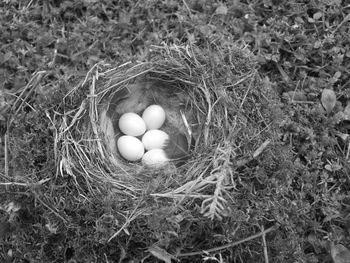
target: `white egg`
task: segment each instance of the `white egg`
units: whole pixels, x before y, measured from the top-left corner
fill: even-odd
[[[151,105],[145,109],[142,115],[142,118],[146,124],[147,130],[155,129],[159,129],[164,123],[166,118],[166,114],[164,110],[161,106],[157,105]]]
[[[119,138],[117,142],[117,146],[120,154],[124,158],[129,161],[137,161],[141,159],[143,157],[144,153],[144,147],[141,141],[137,138],[132,136],[126,135],[124,135]]]
[[[146,129],[146,125],[144,121],[140,116],[135,113],[126,113],[121,116],[119,120],[119,127],[122,132],[126,135],[135,136],[140,136],[145,133]]]
[[[149,130],[144,134],[142,138],[142,142],[146,150],[159,149],[161,149],[165,147],[169,139],[169,135],[165,132],[160,130]]]
[[[147,166],[150,167],[155,168],[159,168],[165,165],[169,160],[166,155],[165,151],[161,149],[153,149],[148,151],[143,155],[142,159],[142,163]]]

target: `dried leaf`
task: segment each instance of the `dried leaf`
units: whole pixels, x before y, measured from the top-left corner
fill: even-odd
[[[100,126],[101,130],[104,135],[104,137],[105,141],[111,152],[115,154],[117,153],[116,142],[116,136],[111,118],[108,116],[107,115],[107,110],[105,110],[101,113],[100,118]]]
[[[155,245],[151,245],[153,246],[149,247],[148,251],[154,256],[158,259],[161,260],[166,263],[171,263],[171,261],[172,259],[177,260],[177,258],[170,254],[165,250]]]
[[[334,245],[333,241],[331,244],[331,255],[334,262],[335,263],[349,263],[350,261],[350,251],[344,246],[340,244]]]
[[[313,19],[315,20],[319,20],[318,19],[322,18],[323,14],[322,12],[317,12],[313,15]]]
[[[336,81],[337,80],[341,77],[342,73],[339,71],[337,71],[334,75],[333,77]]]
[[[325,169],[331,172],[334,172],[339,170],[343,168],[342,167],[340,164],[334,163],[336,164],[327,164],[325,165]]]
[[[348,134],[342,133],[337,131],[336,130],[335,135],[342,139],[343,142],[346,142],[350,135]]]
[[[220,7],[219,5],[215,11],[215,14],[220,15],[227,15],[228,11],[228,7],[227,9],[226,5],[221,4]]]
[[[299,102],[303,101],[307,101],[307,96],[306,98],[305,92],[301,91],[288,91],[290,92],[285,92],[282,94],[283,98],[284,98],[292,102],[295,101]]]
[[[350,120],[350,101],[348,101],[347,105],[344,110],[343,113],[344,111],[345,118],[346,120]]]
[[[324,108],[326,109],[327,113],[330,113],[335,106],[336,102],[336,96],[334,91],[330,89],[324,89],[322,92],[321,101]]]

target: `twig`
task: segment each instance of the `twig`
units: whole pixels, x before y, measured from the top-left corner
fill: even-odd
[[[27,9],[32,5],[33,1],[34,0],[32,0],[27,4],[28,5],[24,8]]]
[[[345,160],[348,160],[350,155],[350,141],[349,139],[348,147]]]
[[[27,106],[31,108],[31,111],[32,109],[35,113],[36,112],[35,108],[27,102],[22,98],[21,97],[16,95],[17,94],[12,93],[8,93],[9,95],[15,97],[16,99],[16,101],[20,101],[22,102]]]
[[[81,82],[67,93],[64,97],[63,100],[65,101],[66,97],[67,98],[74,92],[81,87],[83,87],[89,79],[90,75],[92,74],[96,67],[97,68],[99,66],[100,62],[99,62],[95,64],[94,65],[87,73],[83,81]]]
[[[250,74],[249,74],[241,78],[241,79],[234,83],[229,85],[223,86],[223,88],[232,88],[240,84],[245,81],[253,75],[253,73],[252,73]]]
[[[51,61],[51,62],[48,63],[48,67],[50,68],[54,68],[53,67],[55,64],[57,60],[58,52],[58,45],[60,41],[60,39],[57,39],[56,42],[54,52],[53,57]]]
[[[182,0],[182,1],[189,13],[190,16],[191,14],[191,10],[185,0]]]
[[[50,178],[45,179],[41,180],[36,183],[28,183],[12,182],[0,183],[0,187],[1,185],[8,186],[17,186],[30,187],[34,186],[41,185],[50,180],[52,179]]]
[[[77,121],[81,118],[82,118],[83,114],[84,110],[85,112],[87,101],[85,100],[83,100],[77,112],[74,116],[71,122],[68,127],[66,127],[64,131],[61,133],[64,133],[71,129]]]
[[[88,48],[80,51],[76,53],[71,56],[71,59],[74,60],[79,56],[91,50],[93,46],[94,46],[100,41],[96,40],[95,42],[91,44]]]
[[[202,255],[202,254],[214,252],[222,250],[236,246],[243,243],[254,239],[267,234],[268,233],[277,230],[279,226],[277,225],[275,225],[259,233],[246,238],[239,241],[228,244],[214,248],[206,250],[199,251],[186,253],[181,253],[176,257],[186,257],[198,255]]]
[[[285,83],[289,84],[290,82],[291,84],[291,80],[287,73],[285,72],[279,63],[275,63],[275,64],[279,71]]]
[[[264,253],[265,263],[269,263],[268,253],[267,248],[266,239],[266,235],[265,232],[262,236],[263,244],[263,249]],[[261,229],[261,231],[264,232],[264,227],[262,224]]]
[[[311,101],[300,101],[294,100],[290,102],[292,103],[290,104],[315,104],[315,102]]]
[[[271,141],[272,140],[268,139],[253,153],[253,158],[255,158],[259,156],[270,143]]]
[[[34,75],[27,85],[23,90],[15,102],[12,108],[12,111],[15,110],[14,115],[13,113],[12,120],[13,120],[15,116],[16,116],[23,105],[24,104],[25,104],[27,99],[31,96],[33,92],[36,88],[37,86],[40,82],[44,74],[46,74],[46,71],[39,71]],[[22,101],[16,110],[17,103],[20,99]],[[26,96],[22,99],[24,96],[25,91],[28,90],[29,88],[29,90]],[[11,120],[10,125],[12,122]],[[31,85],[31,89],[30,87]]]
[[[186,135],[187,139],[188,147],[187,151],[189,151],[191,147],[192,137],[192,131],[190,125],[189,125],[185,115],[180,109],[181,118],[182,116],[183,123],[187,131],[187,137]]]
[[[206,174],[210,167],[211,166],[207,166],[199,176],[195,179],[190,181],[179,187],[178,188],[163,194],[151,194],[151,196],[165,197],[168,198],[175,198],[180,197],[184,199],[196,190],[199,191],[208,184],[207,181],[209,180],[213,180],[214,177],[215,179],[215,175],[211,175],[207,177],[203,180],[203,176]],[[200,196],[205,198],[205,194]],[[181,196],[181,192],[185,194],[182,194],[182,197]]]
[[[336,31],[337,31],[341,28],[339,27],[342,27],[344,23],[346,23],[349,19],[350,21],[350,14],[348,14],[343,20],[341,23],[339,23],[335,30],[332,32],[332,35],[334,35]]]
[[[102,147],[99,134],[98,131],[97,123],[98,117],[98,111],[96,105],[96,93],[95,95],[96,88],[95,88],[97,76],[93,76],[92,81],[92,85],[90,85],[90,93],[88,97],[90,98],[89,114],[91,126],[96,139],[98,139],[97,142],[98,149],[100,154],[103,159],[105,159],[105,156]]]
[[[170,198],[177,199],[191,198],[196,199],[206,199],[212,197],[212,195],[196,194],[179,194],[168,192],[169,193],[160,194],[154,193],[156,194],[150,194],[151,196],[158,197]]]
[[[49,204],[48,204],[43,200],[36,194],[36,200],[38,200],[38,201],[52,212],[65,223],[69,222],[66,220],[68,219],[66,219],[62,216],[60,214],[56,209]]]
[[[245,166],[248,163],[259,156],[271,142],[271,141],[272,140],[268,139],[261,144],[257,150],[256,149],[252,156],[246,158],[240,159],[236,161],[236,165],[239,167]]]
[[[209,131],[209,126],[211,122],[211,116],[214,105],[211,104],[211,101],[208,89],[206,84],[204,78],[202,78],[202,82],[205,89],[201,87],[200,88],[204,95],[207,103],[208,105],[208,111],[205,123],[204,124],[204,143],[207,147],[208,143]]]
[[[9,165],[8,148],[8,143],[9,137],[8,132],[8,128],[7,129],[7,130],[4,136],[4,147],[5,163],[5,176],[8,177],[9,177]],[[7,126],[8,127],[8,124]]]
[[[104,253],[105,258],[106,262],[107,263],[109,263],[107,255]]]
[[[242,109],[244,103],[249,93],[253,83],[254,79],[254,77],[253,77],[250,82],[247,90],[244,96],[244,97],[241,102],[239,109]]]
[[[48,119],[49,119],[53,129],[54,129],[54,145],[53,143],[54,149],[54,158],[56,166],[56,175],[58,171],[59,171],[57,163],[58,163],[59,157],[58,149],[59,133],[56,127],[55,123],[52,118],[51,118],[49,113],[48,110],[45,110],[45,113]]]
[[[350,84],[350,78],[345,84],[341,86],[340,90],[341,90],[346,87]]]
[[[125,229],[128,225],[140,215],[144,213],[144,210],[137,211],[137,209],[140,204],[138,204],[134,209],[132,212],[132,213],[126,220],[126,221],[121,228],[110,237],[107,242],[109,243],[109,242],[117,236],[118,236],[121,231]]]

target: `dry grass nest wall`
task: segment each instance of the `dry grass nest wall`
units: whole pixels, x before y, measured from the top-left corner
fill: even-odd
[[[274,96],[272,91],[263,85],[257,73],[254,58],[248,51],[233,45],[200,48],[193,46],[153,46],[148,62],[130,62],[114,67],[101,63],[94,66],[88,73],[83,81],[65,96],[65,103],[69,103],[76,96],[84,94],[81,104],[75,110],[64,113],[60,126],[60,131],[55,144],[60,150],[60,172],[71,175],[81,187],[87,187],[91,192],[115,191],[124,198],[163,198],[171,202],[175,200],[190,203],[195,200],[200,202],[203,214],[211,218],[224,216],[228,208],[225,204],[230,197],[230,192],[235,186],[235,174],[239,168],[257,155],[273,137],[273,118],[271,112],[274,105]],[[166,166],[159,169],[146,168],[142,164],[126,162],[118,153],[115,147],[115,141],[120,135],[117,122],[121,114],[130,111],[141,113],[149,104],[161,104],[167,113],[167,121],[164,128],[185,139],[186,153],[181,156],[177,156]]]

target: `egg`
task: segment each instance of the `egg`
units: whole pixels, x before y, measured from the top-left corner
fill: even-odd
[[[148,151],[143,155],[142,159],[142,163],[146,166],[153,168],[159,168],[165,165],[169,160],[167,157],[165,152],[161,149],[153,149]]]
[[[146,150],[158,149],[162,149],[167,143],[169,139],[169,135],[165,132],[160,130],[153,129],[155,130],[150,130],[145,133],[142,138],[142,142]]]
[[[164,110],[161,106],[157,105],[151,105],[145,109],[142,115],[142,118],[146,124],[147,130],[155,129],[159,129],[164,123],[166,118],[166,114]]]
[[[140,136],[145,133],[146,129],[146,125],[144,121],[140,116],[135,113],[133,113],[129,112],[122,115],[119,120],[119,127],[121,131],[122,132],[126,135],[135,136]]]
[[[137,161],[141,159],[143,157],[144,153],[144,147],[142,143],[138,138],[131,136],[127,135],[123,135],[118,139],[117,143],[117,147],[121,156],[127,160],[130,161]]]

